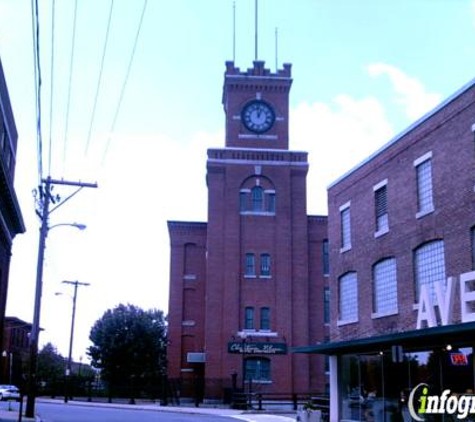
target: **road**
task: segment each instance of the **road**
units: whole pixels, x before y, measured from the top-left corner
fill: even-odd
[[[207,421],[212,422],[237,422],[237,419],[212,415],[184,414],[160,411],[153,411],[134,409],[127,409],[107,408],[83,406],[77,406],[73,404],[63,404],[45,403],[37,402],[36,407],[37,413],[44,422],[134,422],[138,421],[143,422],[186,422],[190,421],[197,422]],[[12,413],[17,414],[18,408],[18,403],[11,403]],[[7,409],[9,405],[7,403],[1,402],[1,409]]]

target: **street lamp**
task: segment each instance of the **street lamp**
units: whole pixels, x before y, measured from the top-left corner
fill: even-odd
[[[61,283],[75,286],[74,287],[74,293],[72,297],[72,311],[71,324],[70,337],[68,358],[66,371],[65,372],[66,379],[65,386],[64,402],[67,403],[68,401],[68,387],[70,383],[70,378],[72,366],[72,353],[74,333],[75,319],[76,312],[77,292],[79,286],[89,286],[89,283],[82,283],[78,281],[66,281],[66,280]],[[57,295],[62,293],[56,293]]]
[[[83,230],[84,230],[88,227],[84,224],[76,223],[60,223],[49,227],[48,230],[50,230],[56,227],[63,226],[69,226],[74,227],[82,231]]]
[[[5,358],[9,357],[9,383],[11,386],[12,382],[12,377],[13,353],[5,350],[2,352],[2,356]]]
[[[50,202],[50,186],[48,185],[47,193],[45,195],[46,198],[43,205],[42,224],[40,230],[37,265],[36,280],[36,286],[34,308],[34,313],[30,337],[30,355],[29,372],[27,392],[28,392],[26,415],[28,417],[34,417],[34,413],[36,389],[36,378],[38,350],[38,340],[40,328],[40,318],[43,276],[44,255],[47,235],[50,229],[61,226],[69,226],[74,227],[80,230],[84,230],[86,226],[82,224],[74,223],[60,223],[49,227],[49,216],[51,212],[49,208]]]

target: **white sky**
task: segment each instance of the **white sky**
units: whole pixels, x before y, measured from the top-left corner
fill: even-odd
[[[78,5],[68,132],[65,128],[73,21],[74,0],[56,0],[53,73],[54,83],[51,97],[51,0],[40,1],[41,52],[43,85],[44,166],[47,174],[50,126],[52,134],[51,177],[99,183],[99,189],[86,189],[52,215],[51,224],[79,222],[89,226],[83,233],[69,227],[56,227],[49,234],[46,253],[40,342],[52,341],[65,356],[68,348],[71,302],[67,296],[54,296],[57,291],[68,293],[61,280],[78,280],[92,285],[79,290],[74,357],[85,356],[90,326],[108,309],[122,302],[168,310],[169,244],[166,220],[207,221],[207,194],[205,180],[206,148],[224,146],[224,114],[220,105],[225,61],[232,58],[232,0],[149,0],[133,64],[114,134],[109,134],[142,9],[142,0],[115,0],[103,77],[89,148],[85,153],[110,4],[109,0],[81,0]],[[309,151],[308,214],[326,213],[326,186],[475,76],[475,0],[401,0],[386,3],[379,0],[260,0],[259,13],[259,57],[275,70],[274,28],[279,29],[279,68],[283,62],[293,63],[293,87],[291,91],[290,148]],[[16,187],[28,232],[15,239],[6,314],[32,321],[39,222],[35,215],[31,191],[38,185],[36,148],[30,0],[0,0],[0,56],[4,66],[19,134]],[[236,64],[243,69],[251,66],[254,55],[253,0],[237,0]],[[110,136],[110,147],[103,163],[104,148]],[[56,191],[65,195],[71,190],[59,186]],[[52,121],[48,118],[53,97]]]

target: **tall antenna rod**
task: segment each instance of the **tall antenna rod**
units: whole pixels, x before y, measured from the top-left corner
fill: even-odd
[[[259,60],[258,59],[258,0],[255,0],[255,61]]]
[[[275,65],[276,73],[278,70],[278,29],[276,26],[275,31]]]
[[[237,2],[233,1],[233,62],[235,62],[236,57],[236,3]]]

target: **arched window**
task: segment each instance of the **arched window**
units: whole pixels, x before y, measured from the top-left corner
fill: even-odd
[[[425,243],[414,250],[415,291],[416,297],[415,299],[418,303],[421,286],[426,285],[429,292],[429,297],[434,301],[436,296],[435,289],[435,282],[441,282],[443,287],[445,287],[446,282],[444,248],[444,240],[436,240]]]
[[[263,215],[275,215],[276,209],[276,193],[275,188],[271,180],[264,176],[251,176],[244,181],[241,186],[239,192],[239,210],[242,215],[256,214]]]
[[[250,358],[245,358],[245,379],[248,381],[271,381],[271,370],[270,359],[266,358],[261,358],[254,357]]]
[[[256,212],[263,211],[263,190],[260,186],[256,186],[251,189],[252,207],[252,211]]]
[[[377,316],[388,315],[397,313],[397,285],[396,262],[395,258],[388,258],[380,261],[373,266],[373,311]]]
[[[342,322],[356,322],[358,319],[358,306],[357,283],[357,276],[356,272],[349,272],[339,278],[339,320]]]

